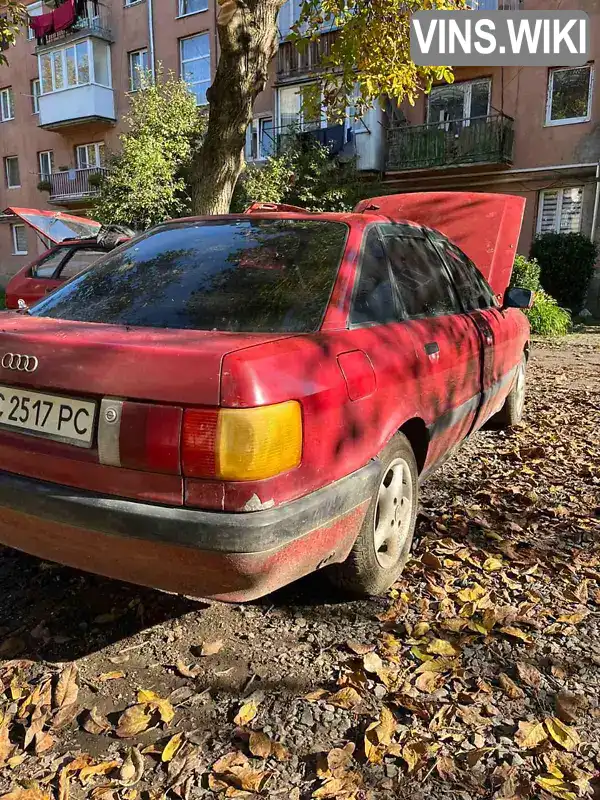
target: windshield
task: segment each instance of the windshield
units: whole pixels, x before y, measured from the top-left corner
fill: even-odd
[[[231,220],[172,223],[155,229],[101,259],[91,268],[36,305],[32,312],[35,316],[144,327],[249,332],[311,332],[319,328],[331,293],[346,241],[346,224],[314,220],[279,219],[271,220],[245,217]]]

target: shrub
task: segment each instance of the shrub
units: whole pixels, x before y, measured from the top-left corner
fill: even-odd
[[[38,182],[37,187],[38,191],[43,192],[50,192],[52,187],[50,181],[48,180],[42,180]]]
[[[567,307],[576,312],[580,310],[583,305],[598,253],[597,246],[587,237],[580,233],[546,233],[536,238],[533,242],[530,255],[538,261],[541,269],[540,281],[543,289],[557,299],[558,303]]]
[[[563,336],[568,332],[571,326],[571,317],[568,311],[559,307],[555,299],[540,287],[540,266],[535,259],[528,260],[524,256],[516,255],[510,285],[527,289],[536,292],[533,307],[525,313],[529,320],[532,332],[539,335],[548,336]]]

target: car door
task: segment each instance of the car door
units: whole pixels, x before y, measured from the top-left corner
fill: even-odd
[[[61,283],[56,276],[66,258],[72,252],[70,247],[57,246],[42,256],[31,268],[28,275],[23,281],[19,289],[19,297],[29,306],[56,289]]]
[[[420,390],[421,413],[430,433],[430,464],[441,459],[471,431],[475,423],[481,399],[482,354],[478,331],[469,316],[464,313],[444,262],[422,228],[391,223],[381,225],[380,230],[391,265],[392,276],[398,291],[405,328],[413,338],[417,355],[416,369]]]
[[[62,264],[58,276],[61,284],[81,273],[103,256],[106,255],[106,251],[96,247],[75,247],[70,255]]]
[[[478,331],[482,349],[482,400],[475,425],[480,428],[494,413],[500,409],[509,390],[515,366],[514,359],[516,330],[513,330],[512,320],[501,310],[491,288],[473,262],[453,243],[437,232],[430,231],[429,235],[441,254],[453,279],[463,308],[470,318]]]

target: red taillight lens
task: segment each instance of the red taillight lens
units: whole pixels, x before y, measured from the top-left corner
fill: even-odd
[[[183,410],[177,407],[124,401],[115,401],[104,399],[101,408],[98,435],[99,458],[101,463],[132,469],[157,473],[181,474],[181,465],[180,442],[182,426]]]
[[[217,473],[217,430],[219,413],[217,409],[187,409],[184,414],[184,421],[182,433],[182,461],[184,475],[192,477],[216,477]]]

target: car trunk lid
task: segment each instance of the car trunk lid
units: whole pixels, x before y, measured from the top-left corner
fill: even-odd
[[[503,296],[509,284],[521,229],[526,199],[513,195],[470,192],[416,192],[371,198],[360,202],[355,208],[355,212],[374,211],[394,219],[408,220],[439,231],[459,246],[476,265],[488,282],[497,296]]]
[[[69,239],[92,238],[96,237],[101,228],[101,224],[91,219],[76,216],[62,212],[15,207],[9,207],[2,213],[9,216],[17,217],[46,239],[55,244]]]

